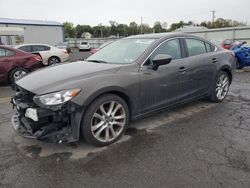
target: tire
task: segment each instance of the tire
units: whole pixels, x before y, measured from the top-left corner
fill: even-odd
[[[9,80],[12,85],[17,79],[19,79],[23,76],[29,73],[30,72],[26,69],[24,68],[16,68],[12,70],[9,75]]]
[[[236,66],[237,69],[241,69],[241,65],[239,64],[241,64],[240,60],[237,59]]]
[[[210,101],[215,102],[222,102],[226,97],[228,93],[230,84],[230,79],[228,73],[227,73],[224,71],[220,71],[217,76],[215,82],[213,86],[212,92],[209,98]]]
[[[82,135],[87,142],[92,145],[98,146],[98,147],[110,145],[120,139],[124,133],[128,125],[129,121],[129,111],[128,107],[126,103],[123,99],[116,95],[112,94],[107,94],[101,96],[94,101],[87,109],[83,117],[81,127],[81,131]]]
[[[61,62],[61,61],[58,57],[54,56],[53,56],[49,58],[48,61],[48,65],[53,65]]]

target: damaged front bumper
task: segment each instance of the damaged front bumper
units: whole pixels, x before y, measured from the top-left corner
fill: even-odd
[[[12,126],[17,133],[23,137],[35,139],[44,141],[61,143],[64,142],[74,142],[80,139],[80,128],[81,120],[83,112],[83,108],[74,103],[70,102],[65,103],[62,107],[54,109],[49,109],[41,108],[34,103],[32,93],[21,90],[23,91],[18,91],[16,95],[12,97],[11,103],[12,103],[15,110],[16,114],[12,116],[11,121]]]

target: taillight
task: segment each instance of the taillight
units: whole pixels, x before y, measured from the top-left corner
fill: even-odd
[[[67,55],[68,55],[68,54],[67,50],[63,50],[63,53]]]

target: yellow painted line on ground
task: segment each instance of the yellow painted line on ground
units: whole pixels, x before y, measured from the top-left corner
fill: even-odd
[[[0,98],[0,103],[10,102],[11,98],[12,97],[3,97],[5,98]]]
[[[0,101],[0,104],[9,103],[9,101]],[[1,106],[0,105],[0,107],[1,107]]]
[[[10,100],[12,98],[10,97],[4,97],[0,98],[0,100]]]

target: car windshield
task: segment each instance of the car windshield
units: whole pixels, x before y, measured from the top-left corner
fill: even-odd
[[[104,48],[99,51],[88,58],[87,61],[102,62],[104,62],[112,64],[126,64],[134,62],[136,59],[140,57],[143,53],[155,40],[156,39],[122,39],[108,45]]]
[[[112,43],[112,41],[108,42],[106,42],[99,46],[98,48],[101,49],[108,45]]]

